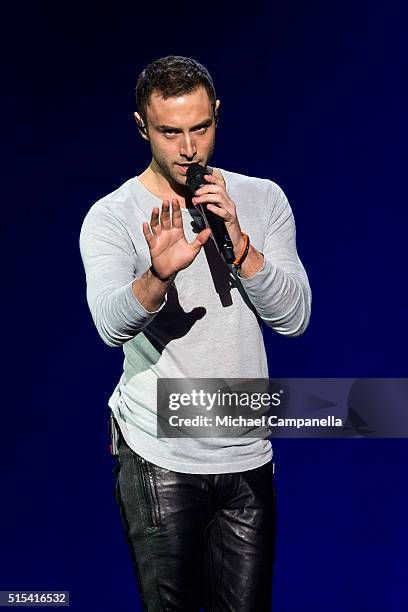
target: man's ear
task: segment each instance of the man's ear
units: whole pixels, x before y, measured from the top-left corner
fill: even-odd
[[[220,100],[217,100],[215,104],[214,113],[215,123],[216,127],[219,119],[220,109]]]
[[[139,113],[135,112],[134,115],[137,126],[139,131],[141,135],[145,140],[149,140],[149,138],[147,132],[147,128],[142,118]]]

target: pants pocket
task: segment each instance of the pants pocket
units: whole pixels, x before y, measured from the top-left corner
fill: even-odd
[[[139,473],[142,492],[145,505],[148,524],[152,527],[157,527],[161,526],[161,521],[160,510],[154,467],[151,463],[139,455],[135,454]]]

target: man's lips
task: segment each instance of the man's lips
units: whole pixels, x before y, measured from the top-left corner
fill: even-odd
[[[176,163],[176,164],[184,174],[186,174],[189,167],[189,166],[193,165],[193,163],[185,164]],[[196,163],[198,162],[193,162]]]

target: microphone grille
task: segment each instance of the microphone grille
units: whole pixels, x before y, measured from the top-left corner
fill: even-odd
[[[204,183],[205,185],[204,175],[207,174],[207,169],[199,164],[194,162],[187,170],[187,179],[186,184],[190,191],[194,194],[196,190],[200,188]]]

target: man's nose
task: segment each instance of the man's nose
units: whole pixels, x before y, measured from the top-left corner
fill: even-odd
[[[181,148],[180,153],[183,156],[187,158],[193,158],[197,152],[196,144],[195,143],[194,138],[190,135],[184,137]]]

